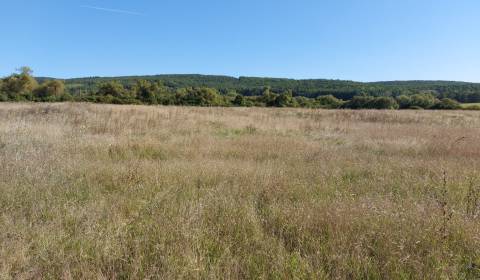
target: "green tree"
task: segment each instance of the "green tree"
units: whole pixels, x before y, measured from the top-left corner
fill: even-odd
[[[259,99],[260,103],[261,102],[267,106],[271,107],[272,106],[276,106],[276,102],[277,94],[273,93],[270,88],[271,87],[264,87],[261,97]]]
[[[52,80],[50,81],[46,81],[40,85],[37,89],[34,90],[34,93],[35,97],[40,99],[41,100],[58,100],[59,98],[65,94],[65,85],[63,81],[57,80]]]
[[[340,108],[344,102],[341,100],[336,98],[332,95],[326,95],[322,96],[318,96],[315,100],[315,103],[321,108],[329,109],[333,109]]]
[[[126,97],[126,93],[127,93],[123,85],[115,81],[105,83],[101,84],[98,90],[97,95],[104,96],[109,96],[119,98]]]
[[[276,95],[275,99],[273,101],[273,106],[278,107],[296,107],[298,104],[297,105],[295,101],[296,101],[293,97],[292,91],[286,91],[286,92],[279,94],[281,95]]]
[[[246,106],[247,104],[246,99],[243,95],[239,94],[237,94],[232,102],[233,105],[238,106]]]
[[[296,96],[295,99],[296,105],[297,103],[299,107],[306,108],[311,108],[316,107],[314,103],[312,98],[308,98],[303,96]]]
[[[154,83],[153,84],[145,80],[138,80],[136,84],[133,89],[134,93],[134,96],[138,99],[143,103],[150,104],[157,104],[157,98],[156,94],[158,91],[158,85]]]
[[[221,96],[218,94],[217,90],[210,88],[188,88],[181,91],[177,92],[176,97],[177,101],[177,105],[200,106],[220,106],[225,105],[225,103]]]
[[[411,107],[412,105],[412,98],[410,96],[404,95],[399,95],[401,96],[397,96],[396,99],[400,109],[407,109]]]
[[[411,103],[410,107],[418,107],[426,109],[428,109],[434,106],[438,101],[434,96],[430,94],[420,93],[421,94],[416,94],[411,96]]]
[[[395,99],[391,97],[387,97],[381,96],[383,97],[378,97],[373,99],[370,108],[379,109],[385,109],[392,110],[397,109],[400,107],[399,106]]]
[[[349,109],[370,109],[372,105],[374,98],[375,97],[369,96],[355,96],[351,100],[346,103],[345,103],[343,107]]]
[[[461,107],[460,103],[455,100],[448,98],[442,98],[438,103],[433,106],[434,109],[445,110],[456,110],[461,108]]]
[[[33,95],[33,91],[38,87],[37,81],[33,78],[31,69],[25,66],[18,69],[19,73],[15,73],[10,76],[3,79],[1,86],[0,91],[8,95],[11,99],[16,100],[28,100],[32,99]]]

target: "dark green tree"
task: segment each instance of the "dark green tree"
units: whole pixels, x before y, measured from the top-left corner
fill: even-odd
[[[138,99],[143,103],[148,104],[157,104],[157,98],[156,94],[159,90],[158,85],[145,80],[138,80],[136,84],[133,89],[134,93],[134,96]]]
[[[278,107],[295,107],[298,105],[293,97],[292,91],[287,91],[285,92],[275,96],[275,98],[273,101],[273,106]]]

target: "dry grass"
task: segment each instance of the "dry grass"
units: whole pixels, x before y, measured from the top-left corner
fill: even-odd
[[[146,107],[80,104],[0,104],[0,279],[58,278],[69,279],[137,279],[141,278],[190,279],[478,279],[480,275],[480,112],[414,111],[328,111],[299,109]],[[446,185],[442,184],[444,170],[447,174]]]

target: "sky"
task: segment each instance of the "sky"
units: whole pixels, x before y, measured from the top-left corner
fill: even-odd
[[[4,0],[0,9],[1,38],[0,43],[0,76],[7,76],[20,66],[27,65],[33,69],[35,75],[62,78],[96,76],[175,74],[190,73],[241,76],[342,79],[360,81],[411,80],[450,80],[480,82],[480,1],[476,0],[199,0],[22,0],[10,1]]]

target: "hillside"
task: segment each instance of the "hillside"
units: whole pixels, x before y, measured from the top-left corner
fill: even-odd
[[[97,77],[75,78],[65,80],[68,92],[74,94],[96,91],[99,85],[106,82],[117,81],[127,87],[132,86],[139,80],[143,80],[159,82],[165,86],[174,89],[190,87],[205,87],[214,88],[224,93],[234,91],[246,96],[259,95],[264,87],[270,87],[272,91],[277,92],[292,91],[294,96],[316,97],[322,95],[330,95],[347,100],[356,95],[364,94],[374,96],[398,96],[404,94],[408,95],[425,92],[430,93],[440,98],[448,97],[466,103],[473,103],[480,102],[480,84],[454,81],[392,81],[365,83],[352,81],[319,79],[309,79],[301,80],[278,78],[241,77],[189,74],[174,75],[131,76],[115,77]],[[48,78],[36,78],[41,81]]]

